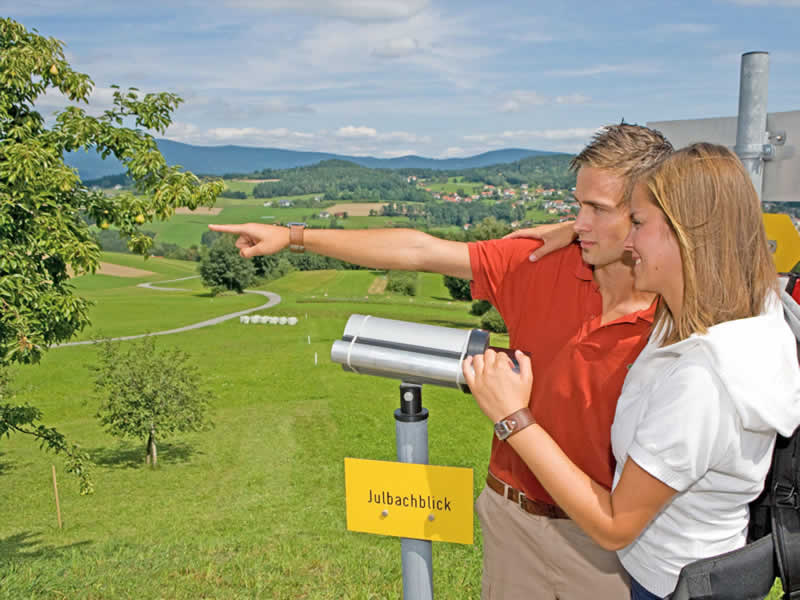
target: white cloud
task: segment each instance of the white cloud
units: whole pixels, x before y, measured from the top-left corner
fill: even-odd
[[[583,68],[571,69],[557,69],[545,71],[544,74],[550,76],[580,77],[591,76],[614,73],[627,74],[652,74],[660,71],[660,69],[652,65],[638,64],[601,64]]]
[[[547,97],[534,91],[517,91],[512,93],[511,98],[502,104],[500,108],[500,112],[518,112],[524,107],[542,105],[550,103],[550,99]]]
[[[558,104],[584,104],[591,101],[591,97],[578,93],[567,95],[562,95],[554,97],[547,96],[534,91],[515,91],[508,100],[501,105],[499,111],[506,113],[514,113],[519,112],[525,108],[535,106]]]
[[[465,152],[464,148],[455,146],[445,148],[445,151],[441,154],[440,158],[447,158],[462,157],[469,156]]]
[[[432,139],[430,136],[422,136],[412,133],[401,131],[393,131],[377,135],[379,140],[386,141],[401,141],[407,143],[430,143]]]
[[[357,126],[349,125],[338,128],[333,134],[339,138],[364,139],[371,139],[384,142],[400,142],[412,144],[417,143],[424,143],[426,144],[431,142],[431,136],[423,136],[413,133],[402,131],[378,132],[375,128],[364,126]]]
[[[196,145],[207,145],[211,146],[229,144],[259,147],[276,147],[288,149],[339,153],[354,155],[389,156],[400,156],[417,153],[420,149],[412,149],[411,144],[429,145],[433,140],[430,136],[401,131],[380,132],[371,127],[348,125],[333,130],[299,131],[284,127],[272,128],[246,127],[218,127],[205,129],[191,122],[179,121],[172,124],[165,134],[168,139]],[[429,148],[427,155],[433,153]]]
[[[397,58],[411,55],[421,50],[420,42],[414,38],[408,37],[403,37],[385,41],[382,46],[372,49],[372,55],[382,58]]]
[[[346,138],[375,138],[377,135],[377,130],[370,127],[349,125],[339,128],[335,133],[336,136]]]
[[[568,95],[556,96],[555,101],[558,104],[576,105],[577,104],[585,104],[591,101],[591,97],[578,93]]]
[[[358,22],[372,22],[406,20],[418,14],[428,6],[428,0],[227,0],[226,4],[230,6],[247,9],[297,13],[307,15],[337,18]]]
[[[562,129],[516,130],[508,130],[497,133],[470,135],[463,136],[463,140],[493,147],[502,147],[510,144],[519,145],[539,144],[543,141],[552,142],[561,142],[563,147],[580,148],[587,142],[589,138],[597,132],[599,128],[568,128]],[[548,148],[553,148],[552,144],[548,144]]]
[[[168,129],[165,137],[173,140],[196,145],[216,145],[233,144],[260,147],[279,147],[289,149],[313,149],[317,139],[315,134],[306,132],[294,131],[284,128],[267,129],[252,127],[237,128],[225,127],[206,129],[201,128],[191,123],[179,122],[174,122]]]
[[[417,154],[415,150],[411,149],[403,149],[399,150],[385,150],[381,151],[381,155],[388,158],[394,158],[413,155]]]
[[[705,34],[710,33],[716,30],[715,26],[707,24],[693,23],[678,23],[674,24],[662,24],[655,27],[652,30],[658,33],[673,34]]]

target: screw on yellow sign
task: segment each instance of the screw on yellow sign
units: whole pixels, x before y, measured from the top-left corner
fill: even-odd
[[[776,268],[780,272],[790,272],[800,260],[800,237],[789,216],[784,214],[763,213],[763,219],[767,237],[773,256]]]
[[[473,469],[344,458],[347,530],[408,538],[473,544]]]

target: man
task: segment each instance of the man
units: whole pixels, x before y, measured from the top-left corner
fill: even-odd
[[[237,234],[242,257],[274,253],[290,245],[373,268],[428,271],[472,280],[472,297],[488,300],[499,310],[509,330],[510,346],[530,354],[535,378],[530,404],[531,413],[577,466],[610,490],[614,467],[610,444],[610,430],[616,404],[627,370],[645,344],[655,312],[654,296],[634,290],[632,266],[622,246],[630,227],[627,203],[635,176],[671,152],[671,145],[657,132],[641,126],[622,124],[604,128],[571,163],[578,170],[575,196],[581,207],[573,228],[579,242],[533,261],[528,258],[540,243],[524,239],[507,239],[467,244],[439,239],[414,230],[306,230],[257,224],[209,226],[213,230]],[[508,444],[494,438],[487,482],[476,504],[483,534],[484,560],[482,595],[484,599],[572,600],[628,598],[628,581],[615,553],[600,548],[563,513]]]

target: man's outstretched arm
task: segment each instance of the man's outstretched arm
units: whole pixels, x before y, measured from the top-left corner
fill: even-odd
[[[468,279],[472,278],[468,247],[466,243],[440,239],[412,229],[335,230],[327,229],[305,229],[303,236],[305,250],[371,268],[433,272]],[[250,258],[254,256],[273,254],[289,246],[289,229],[285,227],[253,223],[235,225],[208,225],[211,230],[238,235],[236,245],[243,257]]]

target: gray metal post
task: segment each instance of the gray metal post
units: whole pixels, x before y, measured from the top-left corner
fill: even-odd
[[[760,199],[762,192],[763,162],[772,146],[767,146],[767,133],[766,129],[769,56],[767,52],[749,52],[742,55],[741,62],[739,107],[737,133],[735,151],[748,171]]]
[[[399,409],[395,410],[397,450],[398,461],[407,463],[428,464],[428,433],[427,428],[428,410],[422,407],[421,385],[402,383],[400,387],[401,400]],[[402,567],[403,575],[403,596],[405,600],[433,600],[432,554],[432,541],[401,538]]]

